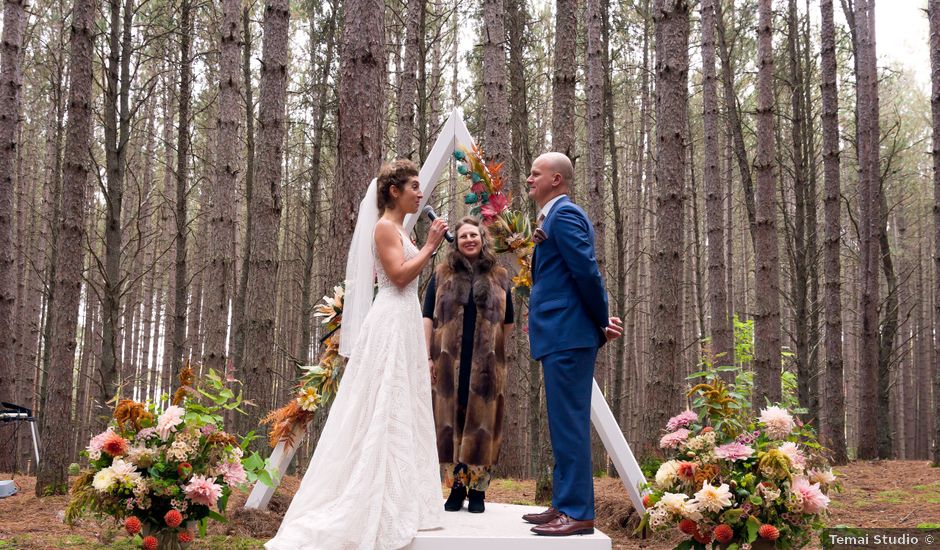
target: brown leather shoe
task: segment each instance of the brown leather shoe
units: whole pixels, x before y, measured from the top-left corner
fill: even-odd
[[[571,518],[563,513],[559,513],[558,517],[551,521],[545,524],[534,527],[530,530],[538,535],[547,536],[557,536],[588,535],[594,533],[594,520],[576,520]]]
[[[523,515],[522,519],[532,524],[541,525],[548,523],[557,518],[561,513],[553,507],[550,507],[541,513],[532,513]]]

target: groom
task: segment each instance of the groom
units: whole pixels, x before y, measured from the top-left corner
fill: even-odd
[[[536,244],[532,262],[532,281],[528,324],[531,352],[534,359],[541,361],[543,367],[550,434],[554,458],[552,506],[542,513],[524,515],[522,519],[537,525],[531,530],[540,536],[563,536],[594,533],[594,496],[591,460],[590,415],[594,365],[599,347],[623,333],[620,318],[608,317],[607,294],[595,255],[593,226],[584,211],[570,200],[567,193],[574,176],[573,165],[565,154],[553,152],[540,155],[533,164],[528,178],[529,194],[540,209],[533,238]]]

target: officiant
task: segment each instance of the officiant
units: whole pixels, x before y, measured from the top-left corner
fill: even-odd
[[[485,228],[474,217],[465,217],[454,228],[455,239],[445,261],[438,266],[429,282],[424,301],[423,314],[432,384],[432,400],[442,481],[452,488],[444,509],[458,512],[469,497],[468,512],[479,513],[484,511],[485,492],[492,478],[492,468],[498,461],[503,431],[507,377],[506,344],[513,327],[514,312],[512,304],[511,279],[507,270],[498,264],[487,237]]]

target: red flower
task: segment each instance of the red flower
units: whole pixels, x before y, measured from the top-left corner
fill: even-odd
[[[696,464],[692,462],[680,462],[677,470],[677,474],[680,479],[684,481],[691,481],[694,477],[696,468]]]
[[[716,541],[722,544],[726,544],[730,542],[733,538],[734,534],[732,529],[729,525],[725,524],[719,524],[713,531],[713,535]]]
[[[157,539],[153,536],[148,536],[143,539],[142,544],[142,548],[145,550],[157,550],[159,544]]]
[[[172,509],[168,511],[164,517],[165,522],[168,527],[175,528],[179,526],[182,522],[183,518],[181,514],[178,510]]]
[[[183,462],[178,465],[178,474],[180,478],[184,479],[189,478],[193,471],[191,464],[187,462]]]
[[[771,524],[762,524],[758,531],[759,536],[770,541],[774,541],[778,539],[780,534],[779,530]]]
[[[678,526],[680,531],[687,535],[692,535],[696,534],[698,530],[696,522],[687,518],[681,519]]]
[[[643,496],[643,503],[644,507],[648,508],[651,507],[652,503],[651,495],[649,494],[648,494]]]
[[[711,533],[707,531],[703,532],[697,530],[696,533],[692,535],[693,539],[701,544],[706,545],[710,542],[712,537]]]
[[[706,426],[702,428],[701,433],[703,434],[708,433],[714,431],[714,429],[710,426]]]
[[[135,516],[131,516],[125,519],[124,525],[125,529],[130,535],[134,535],[140,532],[142,528],[141,521]]]
[[[128,442],[122,437],[116,433],[112,432],[103,443],[102,450],[113,457],[124,455],[127,451],[128,447]]]
[[[194,539],[193,534],[188,530],[184,530],[179,532],[178,537],[178,542],[185,544],[192,542]]]
[[[490,195],[489,199],[489,203],[497,213],[500,213],[506,209],[508,205],[508,201],[507,196],[501,193],[497,193],[499,194]]]

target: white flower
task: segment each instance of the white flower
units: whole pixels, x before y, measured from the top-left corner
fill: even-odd
[[[655,476],[655,484],[661,489],[671,488],[677,479],[678,466],[678,462],[674,460],[669,460],[671,461],[664,462],[659,468]]]
[[[170,405],[158,419],[156,430],[160,437],[164,440],[168,439],[169,435],[176,430],[176,427],[183,422],[183,418],[185,411],[181,406]]]
[[[808,470],[807,475],[812,483],[818,483],[824,486],[829,485],[836,481],[836,477],[833,473],[831,469],[825,471],[817,470]]]
[[[759,421],[766,427],[765,431],[770,438],[778,440],[786,438],[795,427],[795,423],[792,416],[789,412],[780,407],[774,406],[770,406],[761,410]]]
[[[705,510],[713,512],[717,512],[732,505],[730,489],[728,484],[722,484],[719,486],[712,486],[707,480],[703,482],[702,489],[695,493],[694,504],[695,508],[700,511]]]
[[[688,440],[686,446],[689,450],[698,451],[708,450],[715,447],[716,439],[716,433],[712,431],[694,437]]]
[[[92,486],[98,491],[104,493],[109,491],[115,480],[112,470],[109,468],[104,468],[96,473],[93,479]]]
[[[111,466],[103,469],[95,474],[92,484],[94,488],[100,492],[107,492],[114,488],[116,484],[123,484],[131,488],[137,488],[139,483],[142,481],[142,477],[134,465],[121,459],[115,459]]]
[[[670,513],[682,516],[686,501],[688,500],[688,496],[684,494],[665,492],[658,503],[661,506]]]

